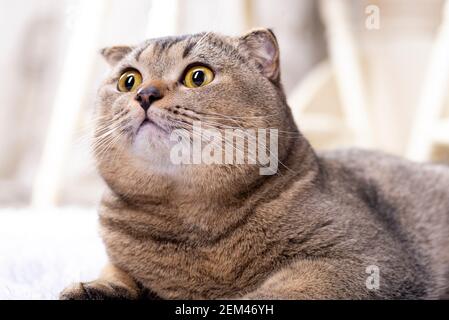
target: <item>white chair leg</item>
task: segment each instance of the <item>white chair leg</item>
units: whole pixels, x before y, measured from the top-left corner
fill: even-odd
[[[98,0],[94,1],[84,0],[78,0],[79,14],[75,19],[67,50],[61,78],[56,89],[56,96],[51,117],[49,129],[46,139],[42,156],[34,183],[32,194],[32,206],[39,207],[48,207],[56,204],[60,189],[66,161],[69,161],[68,156],[76,123],[82,110],[82,101],[88,85],[91,85],[90,78],[93,64],[98,57],[98,40],[100,36],[101,27],[104,21],[108,0]]]
[[[363,147],[371,147],[373,143],[373,138],[368,113],[368,103],[366,97],[364,81],[361,68],[359,55],[348,15],[349,8],[347,0],[321,0],[320,5],[321,13],[326,26],[330,59],[333,66],[338,88],[344,110],[346,124],[354,134],[355,140],[355,145]]]
[[[437,127],[438,121],[447,98],[449,83],[449,1],[445,1],[443,19],[432,50],[426,76],[423,83],[423,87],[415,116],[408,146],[407,155],[411,160],[422,161],[429,160],[431,153],[434,135],[434,129]]]

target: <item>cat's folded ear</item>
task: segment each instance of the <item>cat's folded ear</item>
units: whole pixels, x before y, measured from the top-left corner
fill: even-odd
[[[249,57],[255,61],[262,74],[271,80],[275,82],[279,81],[280,76],[279,47],[276,37],[271,29],[255,29],[240,37],[239,40],[239,49],[245,51]]]
[[[103,48],[100,52],[110,66],[114,66],[133,50],[133,48],[129,46],[112,46],[114,47],[109,47]]]

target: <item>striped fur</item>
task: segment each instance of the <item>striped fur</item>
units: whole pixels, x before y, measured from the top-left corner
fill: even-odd
[[[89,284],[77,284],[63,292],[62,299],[116,298],[211,299],[217,298],[280,299],[438,298],[447,292],[449,269],[449,169],[443,166],[413,163],[379,153],[354,150],[316,153],[294,124],[280,81],[278,45],[273,33],[268,30],[257,30],[240,37],[230,37],[209,33],[149,40],[138,46],[122,51],[123,55],[110,60],[113,70],[100,89],[97,110],[99,116],[97,140],[101,139],[101,130],[113,127],[115,141],[96,153],[98,169],[108,186],[99,210],[101,231],[111,263],[108,274]],[[136,128],[144,115],[131,94],[117,93],[116,83],[121,71],[130,67],[138,69],[143,75],[145,85],[157,86],[164,97],[152,105],[148,112],[157,119],[174,119],[185,122],[214,120],[215,125],[249,128],[271,127],[280,129],[279,159],[282,163],[276,176],[260,176],[254,166],[173,166],[169,160],[169,146],[163,135],[155,134],[143,142],[136,138]],[[208,65],[215,71],[215,79],[209,86],[187,90],[180,81],[186,66],[199,62]],[[371,291],[366,285],[366,267],[376,265],[380,270],[380,288]]]

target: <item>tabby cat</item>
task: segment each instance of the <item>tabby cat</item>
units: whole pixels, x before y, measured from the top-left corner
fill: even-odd
[[[257,29],[237,38],[209,32],[192,35],[151,39],[135,47],[119,46],[105,49],[101,52],[113,69],[99,90],[95,140],[97,167],[108,187],[99,210],[101,231],[110,263],[99,278],[91,282],[74,284],[61,293],[61,299],[389,299],[435,299],[444,296],[448,288],[449,263],[449,168],[442,165],[419,164],[376,152],[352,150],[317,153],[300,133],[293,120],[280,80],[279,49],[275,35],[269,29]],[[275,128],[279,131],[276,155],[280,163],[274,175],[261,175],[258,164],[173,164],[171,150],[175,142],[170,139],[171,133],[178,128],[190,129],[196,120],[221,132],[225,128]]]

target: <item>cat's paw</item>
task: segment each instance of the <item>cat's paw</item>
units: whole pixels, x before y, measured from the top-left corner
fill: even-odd
[[[136,294],[123,287],[119,286],[103,281],[91,281],[93,282],[81,283],[76,283],[63,290],[60,294],[59,299],[62,300],[129,300],[138,298]]]

